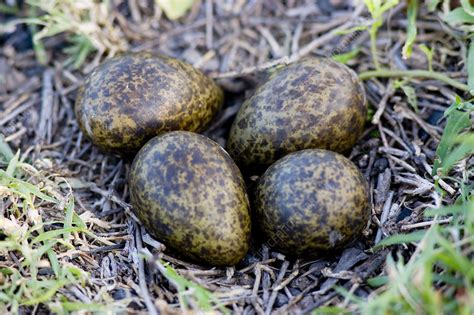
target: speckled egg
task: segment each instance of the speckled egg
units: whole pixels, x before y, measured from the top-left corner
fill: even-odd
[[[369,218],[369,205],[366,181],[355,165],[343,155],[331,151],[316,149],[307,149],[287,155],[270,166],[260,179],[256,188],[255,201],[256,218],[267,245],[289,255],[314,257],[321,251],[342,247],[356,237],[360,235]]]
[[[104,150],[124,155],[137,152],[149,139],[166,131],[183,130],[198,132],[204,130],[221,107],[223,100],[223,92],[213,81],[190,65],[170,57],[154,55],[150,53],[136,53],[113,58],[101,64],[90,73],[79,90],[75,107],[76,116],[82,131],[96,145]]]
[[[363,131],[367,110],[365,93],[363,87],[356,74],[344,65],[323,57],[313,57],[304,59],[275,71],[266,82],[259,86],[253,95],[243,103],[232,126],[226,148],[229,153],[240,166],[266,166],[289,153],[310,148],[327,149],[341,153],[351,149]]]
[[[243,258],[249,247],[251,224],[249,209],[249,203],[241,173],[231,158],[218,144],[204,136],[192,132],[174,131],[153,138],[139,151],[134,160],[130,171],[129,180],[131,199],[134,211],[149,232],[159,240],[185,258],[215,266],[228,266],[236,264]]]

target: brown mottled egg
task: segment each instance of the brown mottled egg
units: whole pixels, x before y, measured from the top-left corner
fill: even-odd
[[[243,103],[232,126],[226,148],[229,153],[240,166],[267,166],[286,154],[304,149],[313,148],[327,149],[341,153],[351,148],[362,133],[367,111],[364,89],[356,74],[349,68],[328,58],[314,57],[305,59],[275,71],[255,92],[252,96]]]
[[[286,254],[300,256],[314,257],[320,251],[341,247],[359,235],[369,219],[369,202],[366,181],[355,165],[345,157],[335,152],[317,149],[307,149],[287,155],[270,166],[261,178],[256,188],[255,205],[257,223],[266,239],[266,243]]]
[[[204,136],[192,132],[174,131],[153,138],[139,151],[134,160],[130,171],[129,180],[131,199],[134,211],[151,234],[184,257],[194,261],[215,265],[233,266],[244,257],[249,246],[251,224],[249,209],[249,203],[241,173],[231,158],[218,144]]]
[[[101,64],[88,75],[79,91],[75,107],[76,116],[82,131],[96,145],[104,150],[122,154],[135,153],[151,138],[164,132],[175,130],[185,130],[198,132],[204,130],[221,107],[223,100],[223,92],[213,81],[190,65],[170,57],[153,55],[149,53],[136,53],[113,58]]]

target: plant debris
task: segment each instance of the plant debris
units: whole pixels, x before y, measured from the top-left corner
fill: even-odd
[[[446,3],[435,10],[424,5],[407,7],[404,1],[391,1],[391,8],[372,8],[370,13],[362,2],[346,1],[195,1],[187,14],[175,20],[168,20],[153,1],[113,0],[108,7],[90,0],[92,20],[84,21],[79,2],[65,1],[56,11],[45,6],[45,0],[8,1],[0,7],[0,31],[0,286],[0,310],[7,312],[65,313],[73,311],[175,313],[197,310],[247,314],[304,313],[325,307],[327,311],[359,310],[358,305],[378,294],[399,294],[392,287],[381,293],[387,280],[416,282],[419,288],[428,286],[400,270],[416,271],[415,259],[428,247],[435,251],[450,237],[456,255],[462,252],[460,268],[468,268],[473,256],[472,235],[465,240],[439,229],[444,224],[463,224],[456,214],[462,213],[461,200],[468,202],[474,183],[472,151],[472,135],[453,125],[454,134],[443,134],[448,108],[464,108],[463,127],[472,126],[473,116],[468,110],[472,105],[457,97],[469,98],[473,75],[467,80],[468,71],[472,74],[472,63],[467,64],[467,50],[472,61],[474,46],[462,40],[469,29],[460,26]],[[364,133],[349,156],[366,177],[373,206],[371,218],[361,239],[339,252],[332,252],[314,261],[292,260],[256,241],[244,261],[235,267],[222,269],[194,265],[181,260],[178,252],[172,252],[146,234],[131,211],[127,177],[131,161],[102,153],[80,132],[73,111],[77,90],[87,73],[107,57],[126,50],[162,53],[188,62],[216,79],[226,92],[225,108],[205,134],[224,146],[233,119],[244,99],[269,70],[310,55],[328,56],[344,62],[363,78],[371,110]],[[455,273],[438,274],[436,291],[430,287],[430,296],[449,294],[468,309],[473,293],[472,277],[459,281]],[[390,249],[371,250],[374,245],[398,244],[404,242],[396,256]],[[422,311],[421,302],[406,298],[409,309]],[[446,209],[432,217],[425,217],[425,209]],[[386,238],[407,231],[416,231],[403,239]],[[444,267],[425,260],[430,273]],[[73,15],[64,29],[55,29],[69,14]],[[371,303],[370,309],[375,315],[379,309]]]

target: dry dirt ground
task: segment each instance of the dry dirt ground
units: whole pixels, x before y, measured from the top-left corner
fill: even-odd
[[[443,112],[461,91],[436,80],[413,78],[409,84],[416,90],[417,110],[412,106],[394,79],[368,78],[364,83],[371,111],[364,134],[350,154],[350,158],[360,169],[369,183],[372,215],[362,238],[342,251],[326,255],[312,261],[289,259],[256,241],[244,261],[232,268],[223,269],[193,265],[179,259],[179,253],[165,250],[159,242],[150,238],[132,215],[127,183],[130,161],[100,152],[79,130],[73,110],[77,89],[89,71],[105,58],[118,52],[147,50],[166,54],[189,62],[217,80],[226,92],[225,108],[206,134],[223,145],[233,118],[246,95],[254,88],[265,69],[310,55],[331,56],[358,49],[358,54],[346,64],[359,73],[373,69],[368,32],[350,30],[355,26],[370,22],[370,16],[363,5],[350,1],[320,1],[317,6],[310,1],[289,0],[285,3],[276,1],[198,1],[187,15],[176,21],[170,21],[146,1],[112,1],[113,9],[104,22],[114,26],[107,35],[110,42],[104,44],[104,51],[95,51],[79,69],[64,65],[68,35],[63,33],[43,40],[48,64],[39,64],[32,48],[29,27],[20,24],[14,32],[0,35],[0,77],[7,79],[0,84],[0,129],[13,153],[20,149],[25,161],[36,167],[27,180],[46,189],[62,202],[57,205],[37,200],[36,209],[44,222],[63,220],[66,201],[74,196],[76,211],[96,238],[74,231],[71,241],[75,248],[55,247],[60,262],[75,265],[89,274],[86,283],[66,286],[58,292],[72,301],[106,303],[118,309],[124,307],[130,311],[181,312],[183,305],[176,292],[176,286],[163,276],[163,264],[168,262],[181,275],[212,291],[229,310],[247,314],[307,312],[324,305],[348,305],[348,301],[333,288],[340,286],[363,298],[374,293],[364,280],[382,273],[388,249],[372,252],[370,248],[388,235],[428,226],[422,215],[424,209],[453,201],[457,196],[456,180],[447,180],[440,183],[447,193],[442,198],[436,192],[431,171],[434,156],[444,125]],[[435,48],[432,67],[458,81],[466,81],[466,72],[461,53],[466,49],[456,37],[456,31],[443,25],[436,14],[422,9],[419,13],[417,42]],[[428,69],[428,58],[415,44],[412,58],[404,60],[401,55],[407,21],[403,3],[384,15],[377,43],[380,63],[386,68],[411,69]],[[0,265],[16,268],[22,259],[13,252],[0,259]],[[41,277],[51,275],[51,268],[46,265],[38,270]],[[12,201],[5,199],[0,210],[3,216]],[[20,225],[29,219],[25,216],[17,218]],[[406,246],[404,254],[409,255],[413,248]],[[46,306],[38,306],[35,311],[46,311]],[[11,19],[11,15],[2,14],[0,18]],[[461,176],[455,169],[452,178]]]

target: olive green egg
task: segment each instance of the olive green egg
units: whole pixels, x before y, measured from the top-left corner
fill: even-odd
[[[249,247],[251,224],[249,202],[245,189],[243,178],[238,168],[229,155],[215,142],[202,135],[185,131],[175,131],[165,133],[150,140],[137,154],[132,164],[129,176],[130,194],[134,212],[150,234],[180,255],[189,260],[214,266],[231,266],[240,261],[245,255]]]
[[[347,67],[328,58],[318,57],[310,57],[276,70],[242,105],[232,125],[226,148],[239,166],[267,166],[288,153],[311,148],[326,149],[342,153],[352,148],[364,129],[367,111],[365,92],[363,86],[355,73]]]
[[[260,179],[257,185],[255,195],[255,212],[256,220],[267,245],[291,256],[300,256],[313,258],[321,252],[342,247],[360,235],[368,221],[370,208],[366,181],[355,165],[343,155],[330,151],[319,149],[306,149],[288,155],[271,165]]]
[[[135,53],[112,58],[96,67],[86,78],[79,90],[75,105],[75,112],[80,127],[83,132],[92,142],[103,150],[124,155],[137,152],[149,139],[164,132],[176,130],[184,130],[196,132],[204,131],[223,104],[223,92],[212,80],[190,65],[173,58],[149,53]]]

